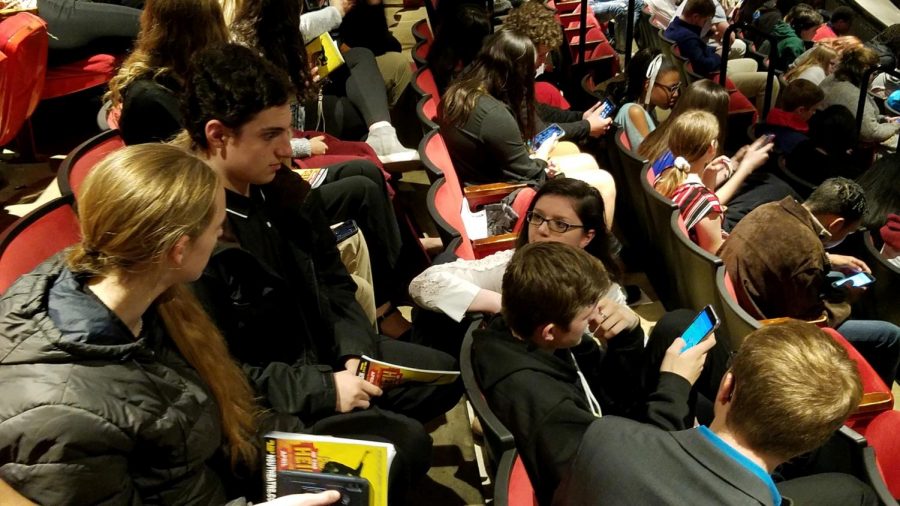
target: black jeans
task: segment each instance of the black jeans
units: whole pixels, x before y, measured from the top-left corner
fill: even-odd
[[[360,140],[366,137],[369,125],[381,121],[390,121],[390,114],[385,84],[379,70],[373,53],[365,48],[353,48],[343,54],[345,64],[330,75],[323,91],[322,112],[324,125],[319,123],[316,104],[306,104],[305,129],[323,131],[345,140]]]
[[[61,63],[78,59],[100,52],[124,53],[131,47],[139,31],[142,2],[130,3],[126,1],[105,3],[82,0],[37,0],[37,5],[40,15],[48,23],[48,30],[51,36],[49,42],[50,58],[53,63]]]

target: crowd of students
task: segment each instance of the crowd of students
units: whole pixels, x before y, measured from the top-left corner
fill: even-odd
[[[303,13],[298,0],[146,0],[132,50],[107,93],[127,144],[93,168],[77,196],[81,241],[23,276],[0,299],[0,456],[0,499],[52,504],[246,504],[262,497],[261,436],[272,429],[391,442],[398,452],[390,471],[389,504],[418,504],[415,486],[431,466],[431,439],[424,426],[453,408],[463,395],[460,382],[439,386],[409,383],[385,391],[355,375],[362,355],[418,368],[454,370],[466,320],[478,312],[489,321],[473,335],[474,370],[489,406],[513,435],[539,504],[785,504],[877,504],[872,488],[846,474],[817,474],[776,482],[778,465],[824,445],[858,405],[863,391],[856,365],[830,336],[809,322],[822,320],[852,343],[888,386],[895,382],[900,362],[900,327],[888,322],[850,318],[850,302],[859,292],[830,288],[835,274],[871,270],[860,259],[827,251],[863,226],[871,230],[888,262],[900,262],[900,194],[895,153],[864,164],[852,135],[835,135],[833,125],[853,123],[862,79],[880,53],[847,34],[853,15],[836,9],[827,25],[814,7],[747,0],[735,14],[713,0],[685,0],[667,32],[700,74],[717,70],[722,56],[701,37],[721,35],[730,20],[745,17],[771,33],[784,35],[769,54],[785,73],[783,86],[765,90],[755,69],[732,74],[738,89],[758,99],[768,91],[776,104],[754,140],[733,153],[726,151],[730,91],[709,79],[684,84],[677,66],[658,51],[642,48],[607,90],[619,113],[603,118],[599,106],[569,111],[555,87],[535,76],[551,69],[563,37],[553,10],[537,0],[523,2],[494,35],[483,6],[443,2],[429,61],[442,90],[437,122],[462,183],[523,182],[536,188],[515,248],[477,260],[455,259],[449,250],[410,282],[407,293],[416,303],[417,343],[380,335],[374,308],[398,300],[406,289],[394,275],[402,240],[385,166],[415,158],[398,140],[390,114],[405,86],[386,27],[369,26],[372,37],[347,36],[343,68],[322,81],[302,45],[327,30],[359,31],[357,8],[379,13],[376,1],[363,6],[336,0],[321,10]],[[614,124],[624,131],[631,150],[652,164],[655,190],[676,204],[692,241],[723,260],[742,306],[759,318],[796,318],[755,331],[735,351],[728,336],[711,336],[687,350],[681,336],[695,312],[669,310],[646,336],[623,283],[624,255],[615,209],[617,181],[596,162]],[[863,141],[882,142],[900,129],[872,100],[863,111]],[[328,159],[326,180],[314,189],[290,167]],[[777,160],[816,187],[802,197],[772,169]],[[341,501],[335,492],[284,497],[271,504],[316,505]],[[532,150],[527,141],[553,122],[566,134]],[[359,224],[352,243],[338,240],[330,225],[348,220]],[[616,0],[592,2],[595,12],[622,19]],[[483,36],[459,37],[460,26],[483,31]],[[825,26],[832,33],[809,49]],[[895,43],[886,33],[881,48]]]

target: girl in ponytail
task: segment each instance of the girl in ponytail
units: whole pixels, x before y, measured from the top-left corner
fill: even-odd
[[[260,411],[245,375],[232,359],[224,339],[185,285],[200,276],[218,239],[225,216],[225,191],[215,172],[198,158],[171,145],[143,144],[121,148],[99,163],[86,178],[77,199],[82,240],[63,255],[48,260],[20,279],[0,299],[0,383],[5,389],[0,401],[0,453],[10,465],[0,467],[0,478],[21,495],[40,504],[223,504],[227,500],[222,482],[209,464],[224,449],[234,469],[252,469],[258,466],[257,415]],[[331,504],[341,496],[332,491],[279,503],[296,505]],[[215,467],[227,473],[227,465]]]
[[[663,195],[673,200],[678,206],[685,226],[691,239],[708,252],[715,254],[723,242],[722,222],[724,210],[714,192],[718,170],[731,170],[729,159],[722,157],[716,159],[717,163],[711,164],[717,153],[719,131],[718,122],[712,114],[704,111],[694,110],[679,116],[672,125],[668,139],[670,149],[675,158],[672,168],[662,173],[654,187]]]

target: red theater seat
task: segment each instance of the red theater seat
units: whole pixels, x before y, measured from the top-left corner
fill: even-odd
[[[67,195],[47,203],[18,220],[0,235],[0,293],[5,292],[20,276],[28,273],[45,260],[58,252],[80,240],[80,230],[76,215],[72,207],[73,195]]]
[[[115,74],[119,61],[117,57],[106,54],[97,54],[85,59],[71,63],[48,68],[43,92],[41,96],[42,99],[51,99],[71,94],[108,83]]]
[[[0,51],[4,56],[0,81],[0,146],[7,144],[15,137],[25,122],[32,114],[40,99],[46,72],[48,40],[46,25],[43,20],[33,14],[22,12],[0,21]]]

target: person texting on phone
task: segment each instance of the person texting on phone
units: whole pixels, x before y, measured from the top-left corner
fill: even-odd
[[[761,206],[750,213],[734,227],[720,251],[728,274],[733,282],[740,305],[757,319],[789,317],[810,321],[824,320],[826,325],[836,329],[850,341],[866,359],[889,387],[895,381],[900,360],[900,327],[885,321],[850,319],[850,304],[844,300],[863,288],[842,288],[837,292],[831,288],[830,271],[834,270],[849,274],[871,271],[864,262],[854,257],[826,252],[857,230],[867,207],[866,198],[859,184],[843,177],[824,180],[802,204],[791,198]]]
[[[193,74],[186,84],[184,106],[187,128],[178,141],[208,163],[224,180],[227,217],[219,244],[201,278],[193,287],[223,333],[231,351],[266,407],[280,414],[294,415],[314,434],[372,438],[393,443],[398,452],[390,493],[394,504],[411,483],[426,474],[432,442],[422,425],[451,409],[462,395],[458,383],[443,386],[405,385],[385,391],[355,375],[361,355],[422,369],[454,370],[456,360],[443,352],[378,336],[355,300],[355,286],[340,260],[333,233],[323,215],[319,193],[281,163],[291,153],[291,91],[286,75],[248,48],[232,44],[200,51],[192,61]]]
[[[602,299],[610,285],[608,275],[599,260],[579,248],[557,242],[538,242],[525,245],[516,251],[503,276],[501,317],[492,321],[488,328],[474,332],[473,352],[475,373],[490,408],[513,435],[540,504],[548,505],[558,483],[566,473],[584,433],[592,422],[602,415],[619,414],[651,420],[667,430],[682,429],[690,386],[700,373],[707,351],[716,343],[713,337],[682,353],[685,342],[676,338],[663,362],[659,387],[648,406],[643,406],[640,386],[643,349],[643,332],[640,326],[618,333],[608,333],[605,324],[613,316]]]
[[[794,504],[810,504],[834,506],[880,504],[873,490],[850,475],[836,473],[818,474],[775,483],[771,475],[780,464],[823,445],[857,406],[863,392],[855,363],[833,339],[814,325],[796,320],[786,323],[761,327],[747,336],[720,383],[714,399],[714,420],[708,425],[670,433],[655,427],[611,415],[595,420],[586,431],[579,450],[554,497],[555,506],[659,504],[771,505]]]
[[[609,125],[608,120],[614,111],[603,109],[603,100],[585,111],[575,111],[561,108],[551,104],[564,101],[560,91],[548,82],[534,82],[536,100],[535,111],[539,119],[539,128],[543,128],[553,123],[559,124],[565,132],[565,136],[567,140],[581,143],[591,138],[599,137],[605,134]],[[541,2],[528,1],[511,10],[504,23],[504,28],[528,37],[535,47],[537,73],[542,73],[549,62],[548,57],[551,52],[557,50],[562,42],[562,35],[555,11]],[[558,105],[568,107],[568,102]]]
[[[508,30],[501,30],[486,39],[483,47],[471,65],[458,76],[443,95],[438,112],[438,122],[455,168],[463,184],[500,182],[507,181],[540,184],[547,178],[560,174],[584,181],[598,189],[607,205],[607,224],[612,225],[616,188],[611,175],[599,167],[591,155],[580,153],[574,144],[555,140],[546,144],[546,150],[530,155],[526,142],[540,133],[535,111],[534,89],[535,49],[529,38]],[[609,126],[611,119],[607,118],[604,122]]]
[[[669,137],[670,150],[675,157],[672,168],[664,172],[656,182],[655,187],[660,194],[673,200],[679,206],[679,211],[690,238],[707,252],[716,254],[724,239],[722,226],[724,210],[714,191],[720,167],[727,171],[732,170],[730,160],[725,157],[720,157],[720,164],[711,164],[716,155],[718,147],[717,140],[719,132],[718,122],[714,116],[707,112],[694,110],[680,116],[673,123]]]

